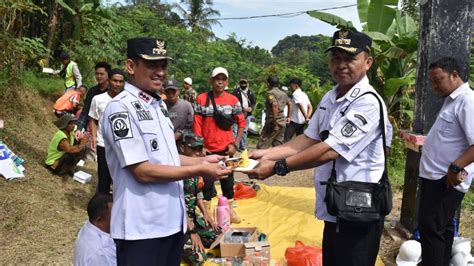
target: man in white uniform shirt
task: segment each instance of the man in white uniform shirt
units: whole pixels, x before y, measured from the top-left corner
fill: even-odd
[[[108,72],[109,87],[106,93],[99,94],[93,97],[89,113],[90,118],[89,123],[92,135],[91,142],[92,149],[96,150],[97,156],[97,169],[98,175],[97,192],[106,194],[110,193],[111,179],[110,173],[107,165],[104,144],[104,140],[102,134],[102,130],[99,122],[102,118],[107,104],[117,95],[123,90],[124,84],[124,78],[125,76],[122,70],[118,69],[113,69]]]
[[[461,79],[459,66],[456,60],[448,57],[439,60],[430,64],[430,78],[433,90],[445,99],[437,118],[426,138],[423,148],[420,164],[419,174],[421,178],[418,228],[420,232],[422,251],[422,265],[438,266],[437,265],[449,265],[454,234],[454,227],[453,220],[456,211],[460,206],[463,198],[469,189],[474,171],[474,121],[472,117],[474,113],[474,93],[466,82]]]
[[[292,96],[291,101],[293,105],[291,111],[290,122],[287,126],[285,132],[285,142],[289,141],[296,133],[296,136],[303,134],[306,123],[308,123],[313,110],[311,103],[307,95],[300,87],[302,83],[301,79],[293,78],[290,82],[290,87],[292,91]]]
[[[216,163],[224,156],[193,157],[179,156],[174,139],[173,125],[167,116],[166,105],[159,96],[167,76],[168,59],[166,41],[153,38],[135,38],[127,41],[127,52],[126,69],[129,75],[129,81],[125,85],[124,91],[118,95],[107,105],[101,125],[105,144],[107,163],[112,176],[114,204],[112,209],[111,234],[116,243],[118,265],[179,265],[184,243],[184,235],[187,226],[182,179],[198,176],[215,179],[224,178],[232,171]]]
[[[320,183],[329,179],[334,159],[337,176],[337,181],[355,181],[371,183],[380,182],[384,168],[383,144],[380,126],[380,114],[382,110],[386,120],[386,109],[380,110],[379,103],[374,95],[364,93],[369,92],[376,93],[365,74],[371,67],[373,60],[370,54],[371,38],[363,33],[344,30],[336,31],[333,37],[333,45],[325,51],[329,51],[330,72],[337,83],[336,87],[326,93],[312,117],[304,134],[297,137],[282,145],[265,150],[258,150],[252,153],[251,157],[260,159],[259,167],[247,172],[250,178],[263,179],[275,174],[283,176],[292,171],[318,167],[314,177],[316,192],[316,217],[325,221],[323,237],[323,265],[366,266],[374,266],[377,257],[383,226],[383,218],[374,222],[354,222],[340,219],[336,225],[336,217],[329,215],[324,201],[326,186]]]
[[[112,196],[104,194],[97,194],[92,197],[87,206],[88,220],[83,226],[79,232],[76,241],[74,255],[74,266],[110,266],[117,265],[116,258],[116,253],[114,240],[110,236],[110,221],[112,205]]]

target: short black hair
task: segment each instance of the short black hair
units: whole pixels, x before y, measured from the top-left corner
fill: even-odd
[[[273,87],[279,86],[279,80],[278,76],[274,75],[270,75],[267,79],[268,84]]]
[[[64,51],[59,54],[59,59],[62,60],[69,60],[70,58],[69,54],[66,52]]]
[[[114,74],[115,76],[116,74],[121,75],[124,77],[125,77],[125,74],[123,70],[117,68],[113,68],[115,69],[112,69],[108,71],[108,76],[110,80]]]
[[[109,72],[111,69],[111,65],[109,63],[105,62],[98,62],[95,66],[95,70],[97,70],[99,68],[103,68],[107,71],[105,72]]]
[[[293,84],[292,83],[299,85],[297,86],[301,86],[302,82],[301,80],[297,78],[294,78],[290,80],[289,84]]]
[[[444,71],[450,74],[452,74],[455,70],[460,76],[460,69],[458,61],[454,58],[450,57],[445,57],[433,62],[429,65],[429,69],[431,70],[435,68],[440,68]]]
[[[90,223],[91,222],[92,223],[95,219],[99,217],[103,217],[107,212],[109,207],[108,208],[108,204],[113,202],[113,198],[111,195],[107,194],[100,193],[96,193],[90,200],[87,206],[87,211]]]

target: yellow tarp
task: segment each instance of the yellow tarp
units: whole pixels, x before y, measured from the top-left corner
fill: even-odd
[[[273,260],[281,260],[284,256],[286,248],[294,246],[295,241],[299,240],[307,245],[322,246],[323,229],[324,223],[316,219],[314,215],[315,203],[315,192],[313,188],[276,187],[259,184],[262,189],[258,191],[257,197],[243,200],[238,200],[236,210],[242,219],[242,223],[237,225],[233,224],[232,227],[258,227],[260,231],[267,235],[271,246],[271,255]],[[384,265],[379,257],[376,265]],[[215,206],[216,202],[215,200],[212,205]]]

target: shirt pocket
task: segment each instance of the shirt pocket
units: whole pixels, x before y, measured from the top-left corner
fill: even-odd
[[[143,121],[139,122],[139,128],[141,132],[143,140],[145,144],[147,152],[150,153],[158,152],[161,150],[159,136],[158,131],[159,133],[159,125],[156,120],[153,120],[149,121]]]
[[[445,111],[439,115],[439,126],[440,134],[444,136],[449,136],[453,135],[456,118],[452,113]]]

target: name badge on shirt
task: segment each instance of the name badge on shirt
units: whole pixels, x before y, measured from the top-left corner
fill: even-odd
[[[113,130],[114,140],[117,141],[121,139],[133,138],[132,130],[131,129],[129,116],[128,112],[120,112],[112,114],[109,117],[109,122],[112,129]]]

